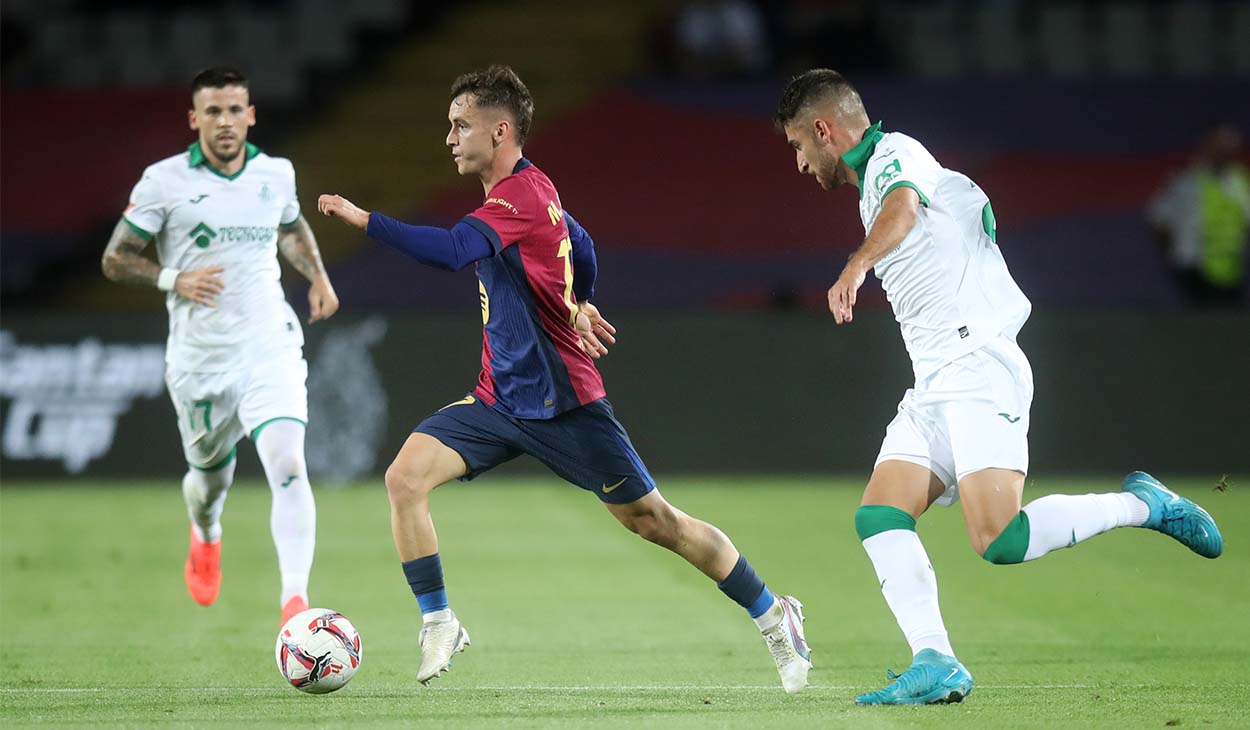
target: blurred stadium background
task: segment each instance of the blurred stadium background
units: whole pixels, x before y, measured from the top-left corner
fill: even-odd
[[[506,727],[687,726],[1137,727],[1245,722],[1248,631],[1234,609],[1250,600],[1244,544],[1250,458],[1250,299],[1246,298],[1246,218],[1222,206],[1221,251],[1181,252],[1161,239],[1159,224],[1209,224],[1200,206],[1159,202],[1173,177],[1217,158],[1240,179],[1250,158],[1236,136],[1250,132],[1250,1],[848,0],[410,3],[399,0],[117,0],[6,0],[0,8],[0,430],[0,614],[6,627],[0,721],[17,725],[350,726],[440,722]],[[995,571],[968,550],[957,510],[937,510],[923,528],[943,581],[944,614],[980,684],[971,702],[932,713],[867,717],[848,702],[904,650],[850,526],[857,495],[912,371],[878,283],[869,280],[853,325],[835,328],[824,294],[863,234],[852,189],[828,195],[794,171],[793,155],[770,121],[784,80],[813,65],[841,69],[859,86],[873,119],[914,136],[987,189],[997,214],[999,244],[1035,311],[1019,338],[1035,369],[1030,492],[1104,490],[1130,469],[1147,468],[1208,505],[1224,528],[1230,554],[1210,564],[1155,536],[1128,530],[1021,570]],[[775,587],[802,595],[818,660],[811,692],[787,698],[743,616],[683,564],[614,527],[593,500],[523,458],[471,487],[439,491],[437,510],[454,598],[481,642],[441,687],[414,693],[415,613],[390,546],[380,474],[418,419],[469,390],[478,369],[480,318],[472,272],[433,272],[314,214],[317,194],[334,192],[407,221],[450,225],[481,200],[478,182],[458,178],[444,146],[448,85],[459,73],[497,61],[513,65],[537,97],[535,127],[527,150],[598,243],[598,305],[620,329],[620,343],[601,364],[610,396],[644,458],[674,502],[723,526]],[[162,371],[166,318],[159,293],[105,282],[98,260],[143,168],[189,145],[187,82],[198,69],[232,63],[249,73],[259,120],[249,139],[295,163],[302,201],[343,304],[336,318],[306,329],[311,414],[307,450],[322,515],[312,596],[351,616],[366,638],[367,668],[348,690],[313,704],[280,683],[272,665],[274,558],[266,527],[269,496],[252,448],[240,448],[240,479],[227,506],[226,590],[211,612],[191,605],[180,578],[187,531],[177,487],[184,465]],[[551,615],[526,564],[562,602],[561,641],[549,641]],[[287,298],[306,312],[306,283],[287,269]],[[1210,490],[1226,474],[1229,493]]]
[[[853,327],[834,328],[823,295],[862,234],[852,190],[827,195],[794,172],[792,156],[769,119],[785,77],[816,64],[837,67],[859,85],[873,118],[918,137],[947,165],[974,177],[992,196],[1007,262],[1036,308],[1021,337],[1037,375],[1032,458],[1037,472],[1115,472],[1138,466],[1204,476],[1250,471],[1250,430],[1239,411],[1250,401],[1250,343],[1243,216],[1239,268],[1217,305],[1194,293],[1153,231],[1148,213],[1155,195],[1202,152],[1209,129],[1250,130],[1250,2],[784,1],[470,2],[436,6],[395,0],[204,2],[10,0],[3,5],[2,369],[4,477],[176,477],[183,467],[159,361],[166,323],[160,295],[106,283],[97,263],[109,233],[143,167],[188,145],[186,83],[196,70],[215,63],[236,63],[252,77],[259,122],[250,139],[295,163],[305,213],[313,224],[343,305],[338,318],[307,330],[312,408],[309,459],[323,482],[376,478],[415,421],[472,385],[480,335],[472,274],[432,272],[315,215],[315,196],[329,191],[410,221],[450,225],[481,199],[477,182],[457,178],[443,143],[448,84],[460,72],[497,61],[512,64],[536,94],[535,131],[526,153],[548,172],[597,242],[601,265],[598,304],[622,328],[621,344],[603,364],[609,392],[655,473],[782,472],[865,474],[911,371],[876,281]],[[303,281],[288,270],[288,298],[305,308]],[[1245,147],[1227,153],[1244,165]]]

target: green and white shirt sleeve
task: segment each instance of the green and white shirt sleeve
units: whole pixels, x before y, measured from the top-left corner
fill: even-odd
[[[158,175],[149,167],[133,189],[129,200],[129,204],[123,215],[123,219],[135,233],[147,241],[152,240],[165,226],[168,216],[168,209]]]
[[[865,197],[872,196],[880,202],[892,192],[903,187],[911,188],[917,193],[923,206],[929,207],[939,184],[943,170],[930,153],[920,144],[906,135],[891,133],[884,135],[876,147],[874,154],[868,163],[864,180],[866,187]]]

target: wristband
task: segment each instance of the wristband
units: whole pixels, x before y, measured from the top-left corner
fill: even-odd
[[[159,274],[157,282],[157,288],[163,291],[169,291],[173,290],[178,276],[181,272],[178,270],[170,268],[162,268]]]

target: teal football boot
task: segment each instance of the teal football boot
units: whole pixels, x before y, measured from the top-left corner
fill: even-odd
[[[857,705],[936,704],[958,703],[970,694],[973,688],[973,678],[964,666],[955,658],[931,649],[924,649],[916,655],[910,667],[901,676],[887,670],[887,677],[894,681],[885,688],[858,696],[855,701]]]
[[[1145,472],[1135,471],[1125,477],[1121,491],[1133,494],[1146,503],[1149,509],[1149,517],[1141,527],[1151,529],[1172,537],[1199,555],[1213,559],[1219,557],[1223,551],[1223,541],[1222,536],[1214,520],[1205,510],[1195,503],[1174,493],[1153,477]]]

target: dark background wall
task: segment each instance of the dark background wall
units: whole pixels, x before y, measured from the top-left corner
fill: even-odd
[[[617,317],[621,342],[602,364],[610,398],[645,459],[660,479],[667,473],[868,473],[899,398],[913,378],[895,323],[886,315],[859,316],[850,327],[836,327],[830,318],[803,314],[675,315],[632,313]],[[1037,313],[1019,337],[1034,367],[1036,391],[1029,439],[1034,473],[1111,472],[1143,468],[1165,472],[1207,475],[1250,472],[1250,380],[1250,346],[1243,334],[1250,331],[1250,315]],[[480,332],[471,309],[462,316],[342,318],[310,329],[307,351],[311,364],[310,462],[324,475],[341,474],[342,458],[360,458],[358,476],[376,480],[414,425],[424,416],[469,391],[476,375]],[[0,361],[9,374],[0,413],[5,449],[4,478],[66,475],[65,458],[12,458],[11,445],[93,432],[84,415],[109,393],[139,389],[84,381],[79,368],[52,365],[43,346],[55,344],[81,358],[82,339],[95,338],[102,344],[147,344],[158,358],[165,324],[160,317],[16,317],[7,317]],[[173,477],[182,467],[172,407],[161,387],[158,360],[155,387],[129,400],[109,449],[76,472],[83,476]],[[43,352],[42,388],[30,383],[40,377],[18,361]],[[29,420],[13,416],[18,402],[40,414]],[[538,464],[523,459],[514,469],[536,471]],[[253,460],[248,446],[242,447],[245,467]],[[21,374],[28,387],[14,385]]]

